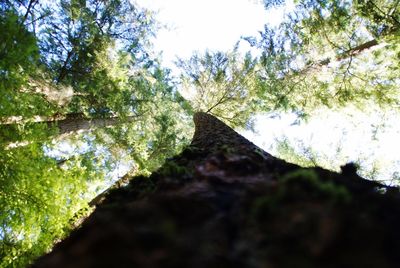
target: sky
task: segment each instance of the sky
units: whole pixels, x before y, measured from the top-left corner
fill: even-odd
[[[227,50],[232,49],[236,42],[243,36],[254,36],[261,31],[266,23],[275,24],[282,20],[284,9],[266,11],[263,7],[262,0],[135,0],[139,5],[156,12],[156,19],[167,27],[159,31],[154,41],[154,50],[163,52],[163,59],[166,66],[174,69],[174,62],[177,56],[184,58],[189,58],[194,51],[204,51],[205,49],[216,50]],[[251,49],[243,41],[242,44],[242,49]]]
[[[285,137],[292,143],[297,145],[296,150],[300,151],[309,145],[321,156],[318,164],[328,168],[339,170],[340,165],[353,161],[362,161],[363,165],[360,170],[361,175],[366,176],[375,168],[381,169],[380,178],[390,180],[399,168],[400,164],[397,158],[397,153],[400,149],[397,145],[397,138],[400,134],[400,127],[397,123],[400,119],[398,115],[389,111],[370,110],[361,112],[351,106],[340,112],[328,110],[315,113],[319,115],[310,119],[308,123],[295,124],[296,118],[294,114],[283,114],[277,117],[269,115],[255,115],[255,132],[249,131],[241,131],[242,135],[272,154],[276,154],[277,145],[276,141]],[[258,32],[263,30],[264,24],[277,25],[282,20],[284,13],[290,11],[293,7],[293,2],[283,8],[266,11],[261,0],[135,0],[139,5],[156,12],[156,19],[166,26],[158,32],[153,42],[155,51],[162,53],[162,57],[164,66],[171,68],[176,75],[178,71],[174,65],[175,57],[189,58],[194,51],[217,50],[226,51],[232,49],[236,42],[243,36],[257,36]],[[241,51],[245,51],[251,49],[243,40],[240,44]]]

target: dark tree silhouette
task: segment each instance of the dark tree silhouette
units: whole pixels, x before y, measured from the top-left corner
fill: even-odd
[[[242,267],[400,267],[400,195],[397,188],[388,187],[360,178],[352,164],[345,165],[340,174],[318,168],[302,168],[274,157],[260,149],[213,116],[198,112],[194,117],[196,128],[192,143],[179,155],[168,161],[148,178],[134,176],[128,186],[112,190],[91,216],[65,240],[55,246],[52,252],[36,261],[35,267]]]

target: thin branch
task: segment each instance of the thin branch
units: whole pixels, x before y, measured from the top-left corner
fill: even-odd
[[[25,22],[28,16],[31,11],[31,10],[37,2],[39,0],[30,0],[25,14],[22,22],[23,23]]]
[[[206,113],[210,113],[212,109],[213,109],[219,105],[225,102],[226,101],[225,99],[228,93],[228,90],[225,90],[225,92],[223,96],[218,100],[216,104],[215,104],[210,108],[206,111]],[[229,99],[228,97],[227,99]]]

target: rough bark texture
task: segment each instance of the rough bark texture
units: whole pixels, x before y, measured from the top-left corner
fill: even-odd
[[[57,245],[51,253],[39,259],[33,267],[220,267],[380,267],[400,267],[400,197],[398,189],[386,187],[360,178],[352,165],[343,166],[342,175],[319,168],[301,168],[278,159],[261,150],[215,118],[202,112],[194,116],[196,130],[192,144],[178,156],[167,161],[162,168],[148,177],[134,177],[128,186],[111,191],[106,199],[84,223],[66,239]]]

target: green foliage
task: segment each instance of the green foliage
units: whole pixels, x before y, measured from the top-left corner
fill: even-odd
[[[367,26],[370,31],[378,38],[382,37],[386,38],[388,36],[398,36],[400,28],[400,9],[398,1],[376,0],[359,0],[354,2],[355,8],[360,16],[364,18],[370,22]]]
[[[71,227],[70,220],[76,212],[87,205],[85,195],[91,176],[88,170],[78,162],[65,169],[58,167],[54,159],[47,157],[39,146],[34,144],[9,151],[1,151],[0,168],[0,208],[2,212],[0,216],[0,245],[1,267],[23,267],[34,258],[42,254],[51,247],[54,242],[66,235]]]
[[[28,84],[28,80],[38,66],[39,60],[39,50],[34,36],[31,32],[27,31],[23,24],[22,19],[14,10],[6,10],[0,14],[0,27],[2,31],[0,38],[0,89],[1,93],[0,98],[1,107],[0,112],[0,121],[3,121],[4,118],[11,115],[35,115],[45,113],[49,111],[48,104],[39,96],[33,96],[21,90],[24,87]]]
[[[398,88],[398,76],[399,72],[398,57],[398,50],[399,8],[395,1],[354,1],[334,0],[324,1],[307,0],[298,2],[293,12],[289,13],[279,27],[273,28],[266,26],[259,41],[250,38],[246,39],[254,45],[259,47],[263,53],[260,59],[261,67],[258,78],[259,82],[258,86],[259,94],[264,110],[282,109],[296,112],[301,115],[310,114],[318,107],[325,106],[330,108],[339,107],[352,103],[363,109],[371,101],[383,106],[398,108],[399,101]]]
[[[2,90],[11,89],[16,90],[21,84],[25,82],[29,75],[32,71],[37,63],[39,56],[38,49],[35,38],[32,33],[27,31],[21,21],[21,19],[17,14],[10,10],[0,14],[0,26],[2,29],[2,34],[0,38],[1,47],[0,45],[0,74]]]
[[[351,102],[361,107],[371,100],[382,105],[398,106],[399,34],[399,5],[389,0],[361,1],[354,2],[333,0],[323,1],[306,0],[298,2],[295,12],[277,29],[265,28],[260,40],[246,39],[261,50],[262,56],[255,60],[250,54],[240,55],[237,45],[232,51],[197,53],[187,60],[179,60],[178,65],[182,71],[180,93],[170,74],[151,54],[149,39],[155,32],[155,21],[148,11],[139,9],[128,0],[58,0],[54,2],[22,1],[11,1],[0,2],[0,92],[0,212],[0,267],[22,267],[50,248],[54,242],[67,234],[96,191],[103,188],[111,172],[117,169],[119,163],[133,163],[137,174],[147,175],[189,143],[193,129],[191,118],[194,111],[210,112],[235,127],[249,126],[249,120],[255,112],[279,109],[292,110],[303,116],[320,106],[336,107]],[[284,178],[280,183],[280,189],[289,189],[294,181],[312,186],[315,191],[345,199],[341,191],[330,184],[321,182],[312,174],[299,172]],[[167,173],[184,173],[183,167],[169,166]],[[67,130],[66,121],[76,126],[80,122],[87,127],[72,127],[60,135],[62,127]],[[266,3],[266,7],[281,5],[281,0]],[[74,152],[59,153],[63,147]],[[107,121],[113,124],[93,124]]]
[[[213,52],[207,51],[203,54],[195,54],[188,60],[179,60],[178,65],[182,71],[181,80],[182,91],[184,96],[188,99],[192,106],[197,111],[208,112],[235,127],[245,127],[249,122],[250,117],[255,110],[257,99],[254,89],[255,66],[256,62],[249,53],[243,57],[238,53],[236,47],[233,51],[225,53],[221,52]]]
[[[62,0],[52,14],[43,21],[39,42],[41,47],[43,60],[50,78],[58,84],[64,84],[72,87],[74,94],[68,109],[70,113],[83,112],[90,117],[124,115],[128,114],[132,108],[132,100],[141,88],[133,88],[129,80],[140,75],[141,70],[149,63],[151,59],[142,57],[146,52],[144,47],[153,29],[153,23],[151,17],[144,11],[136,9],[129,1],[68,1]]]
[[[157,60],[149,56],[149,39],[156,27],[149,11],[138,9],[127,0],[115,0],[105,1],[95,0],[79,1],[60,0],[55,2],[9,1],[0,3],[0,24],[2,31],[0,38],[0,152],[0,225],[0,267],[24,267],[35,258],[51,248],[54,242],[65,236],[81,217],[82,211],[87,211],[87,204],[105,185],[120,163],[134,165],[138,173],[147,174],[161,165],[165,158],[176,153],[189,141],[191,107],[176,90],[168,71],[160,67]],[[111,120],[112,124],[95,125],[97,119]],[[59,135],[61,128],[66,134],[69,127],[72,131],[67,135]],[[76,128],[78,122],[82,123],[82,129]]]
[[[289,141],[286,137],[281,140],[277,140],[276,142],[277,146],[276,151],[278,156],[288,162],[293,163],[294,163],[303,167],[308,167],[321,166],[319,162],[318,165],[315,159],[319,157],[313,152],[311,148],[304,148],[304,146],[300,149],[302,149],[301,152],[296,151],[296,150],[292,144],[291,145]]]
[[[168,72],[158,69],[146,79],[141,79],[135,82],[138,86],[147,88],[141,96],[137,96],[141,99],[148,99],[148,101],[142,101],[137,107],[137,113],[142,115],[132,124],[125,124],[119,128],[115,128],[99,129],[95,134],[101,142],[106,144],[110,148],[117,146],[122,150],[126,150],[130,157],[138,166],[138,172],[148,175],[162,164],[167,157],[171,157],[182,150],[183,147],[189,144],[193,130],[193,125],[191,117],[191,109],[187,109],[188,105],[186,101],[181,97],[179,93],[173,90],[169,81]]]

